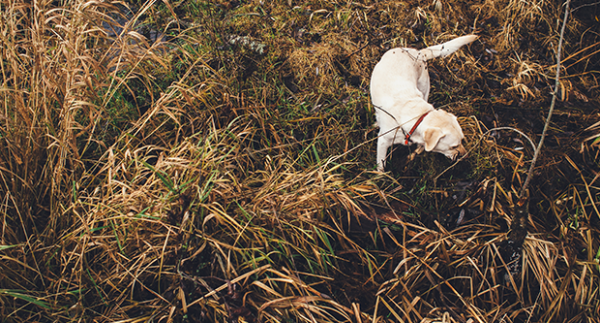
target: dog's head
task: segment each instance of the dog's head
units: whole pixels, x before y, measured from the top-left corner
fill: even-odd
[[[437,110],[431,112],[423,122],[422,133],[425,151],[431,151],[441,153],[454,161],[459,155],[463,155],[467,152],[461,142],[464,137],[462,130],[455,116],[442,110]]]

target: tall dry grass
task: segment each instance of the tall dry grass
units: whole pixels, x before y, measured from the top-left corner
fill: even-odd
[[[532,85],[547,79],[548,64],[530,56],[526,62],[498,48],[505,61],[484,65],[476,47],[431,68],[436,77],[433,97],[460,114],[471,155],[451,170],[432,155],[422,156],[396,173],[373,174],[373,118],[365,91],[370,69],[384,49],[416,42],[434,43],[468,31],[474,20],[446,24],[444,10],[468,18],[478,8],[439,2],[350,3],[313,1],[305,4],[249,2],[189,3],[147,2],[129,6],[107,2],[1,2],[0,29],[2,66],[0,144],[1,241],[0,246],[0,315],[5,321],[358,322],[505,322],[573,320],[595,322],[598,315],[598,219],[596,178],[572,160],[560,171],[580,177],[543,199],[538,196],[522,253],[505,254],[511,214],[531,150],[514,148],[515,137],[504,137],[474,116],[474,106],[488,104],[475,90],[482,75],[496,73],[502,63],[520,72],[502,84],[537,96]],[[242,35],[267,47],[266,54],[230,40]],[[142,35],[146,25],[170,41],[159,41]],[[553,20],[534,11],[526,21]],[[585,145],[584,158],[597,153],[597,145]],[[474,182],[462,191],[458,181]]]
[[[97,228],[88,225],[90,203],[99,202],[86,197],[85,187],[99,188],[97,178],[81,181],[111,141],[108,137],[123,130],[115,119],[122,107],[115,93],[125,92],[126,82],[134,78],[143,83],[151,82],[143,67],[156,58],[152,51],[132,29],[114,39],[101,26],[114,24],[118,13],[117,4],[80,1],[59,3],[47,1],[38,2],[2,1],[1,46],[0,44],[2,77],[1,94],[3,103],[0,148],[1,190],[3,198],[1,243],[3,247],[2,280],[2,317],[7,320],[22,319],[42,320],[67,318],[76,304],[82,305],[87,282],[94,281],[94,276],[86,266],[87,251],[91,246],[84,233],[90,234]]]

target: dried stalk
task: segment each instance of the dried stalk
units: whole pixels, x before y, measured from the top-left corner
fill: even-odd
[[[522,246],[528,233],[527,228],[527,221],[529,213],[529,195],[528,186],[530,182],[536,162],[542,147],[545,136],[554,108],[558,92],[560,71],[561,51],[566,22],[568,17],[570,0],[567,0],[565,7],[565,13],[562,27],[560,35],[557,53],[557,65],[555,81],[555,86],[551,103],[547,119],[542,133],[541,138],[536,150],[525,181],[520,193],[518,201],[514,204],[512,222],[510,230],[508,242],[504,251],[514,264],[509,271],[513,274],[517,273],[523,268],[519,265],[522,261]]]
[[[557,60],[555,81],[555,85],[551,103],[547,118],[537,149],[535,150],[533,159],[531,164],[525,181],[520,192],[519,197],[521,199],[525,198],[528,187],[531,180],[538,156],[544,141],[545,137],[553,112],[555,106],[556,98],[558,94],[561,63],[561,52],[564,35],[565,28],[569,13],[570,0],[567,0],[565,4],[565,11],[558,45],[557,54]]]

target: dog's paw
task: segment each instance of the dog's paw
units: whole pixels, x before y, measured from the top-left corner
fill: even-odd
[[[409,162],[412,162],[413,161],[417,154],[416,150],[415,152],[413,152],[410,154],[409,154],[407,158]]]
[[[408,161],[412,162],[416,156],[416,155],[420,154],[424,151],[424,147],[420,145],[418,145],[418,146],[408,157]]]

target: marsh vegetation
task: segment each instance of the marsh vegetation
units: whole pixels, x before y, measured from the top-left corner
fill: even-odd
[[[140,322],[598,322],[600,302],[600,114],[598,4],[592,1],[572,1],[565,31],[557,104],[524,206],[516,203],[545,121],[553,92],[559,34],[565,4],[555,1],[321,1],[135,1],[129,2],[0,0],[0,316],[3,322]],[[367,88],[372,68],[386,50],[400,45],[421,48],[474,32],[481,38],[450,57],[430,62],[432,104],[459,116],[469,154],[455,164],[439,154],[421,154],[409,160],[413,147],[395,147],[386,173],[375,172],[376,126]],[[516,210],[525,210],[526,235],[516,248],[508,236]]]

